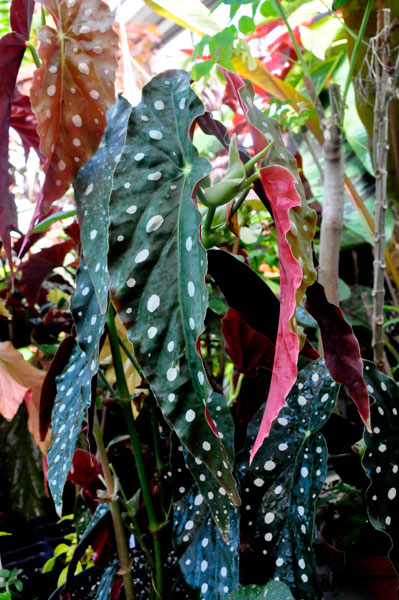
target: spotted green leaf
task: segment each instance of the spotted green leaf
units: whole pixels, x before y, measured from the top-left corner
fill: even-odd
[[[389,554],[390,559],[395,569],[399,574],[399,538],[398,534],[399,512],[399,427],[398,423],[399,405],[399,391],[398,384],[389,377],[380,372],[373,363],[365,361],[364,377],[370,394],[376,401],[371,407],[371,413],[372,433],[365,432],[364,440],[367,448],[363,460],[363,465],[371,481],[366,496],[369,517],[373,526],[389,535],[392,542],[392,548]]]
[[[304,598],[318,599],[315,559],[312,548],[314,532],[314,504],[323,484],[326,474],[327,449],[325,441],[319,430],[328,418],[335,404],[339,386],[330,377],[322,358],[300,371],[297,382],[288,396],[287,401],[272,428],[269,436],[249,466],[247,460],[241,465],[243,498],[242,518],[243,528],[247,533],[248,542],[263,559],[265,581],[278,577],[289,585],[292,593],[297,600]],[[248,455],[256,435],[262,415],[262,408],[249,425],[246,451]]]
[[[72,461],[73,455],[84,417],[91,401],[91,390],[89,373],[86,354],[77,346],[73,352],[65,370],[57,379],[57,393],[51,419],[52,437],[47,457],[49,466],[48,473],[48,482],[58,515],[62,514],[62,496],[64,487]]]
[[[206,253],[199,239],[200,215],[192,199],[195,186],[210,170],[206,159],[200,158],[189,137],[190,126],[195,118],[204,112],[203,106],[191,88],[189,75],[182,71],[168,71],[156,77],[143,89],[142,102],[132,110],[128,123],[126,142],[114,174],[113,192],[110,199],[109,259],[112,299],[122,321],[125,325],[136,356],[166,419],[193,456],[204,462],[235,504],[240,503],[236,486],[223,444],[208,423],[205,412],[206,404],[211,391],[197,347],[199,337],[204,327],[204,319],[207,306],[206,275]]]
[[[277,581],[273,581],[263,586],[251,585],[247,585],[228,595],[227,600],[295,600],[288,587],[284,583]]]
[[[228,535],[229,539],[227,543],[223,540],[207,507],[198,491],[193,489],[174,505],[174,543],[180,559],[179,563],[186,580],[192,588],[201,590],[201,600],[221,600],[225,598],[227,593],[238,586],[238,558],[239,530],[238,511],[230,505],[226,509],[230,512]]]
[[[117,572],[119,565],[119,560],[114,560],[105,570],[98,585],[97,592],[96,590],[95,600],[109,600],[111,597],[111,593],[113,585]]]
[[[52,414],[52,439],[48,454],[48,461],[49,465],[48,478],[50,489],[53,497],[57,512],[62,512],[62,493],[71,464],[78,436],[81,430],[83,420],[91,402],[91,381],[98,371],[99,340],[104,330],[105,315],[101,315],[96,295],[90,277],[88,269],[82,257],[78,270],[76,282],[76,292],[71,301],[71,308],[76,326],[78,346],[72,354],[68,364],[62,375],[57,378],[57,393]]]
[[[122,97],[118,96],[116,104],[111,107],[107,114],[107,127],[103,139],[97,152],[91,159],[79,172],[74,182],[74,192],[81,235],[81,239],[85,261],[95,290],[101,313],[105,312],[107,307],[109,283],[107,263],[108,241],[108,207],[112,186],[112,175],[121,152],[126,134],[126,127],[131,108],[130,104]]]

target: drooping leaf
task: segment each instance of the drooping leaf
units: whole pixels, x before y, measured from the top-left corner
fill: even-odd
[[[71,301],[71,307],[76,327],[79,347],[76,347],[62,375],[57,378],[57,393],[52,414],[52,439],[48,454],[49,469],[48,474],[49,485],[57,512],[61,512],[62,506],[62,493],[72,462],[78,436],[81,430],[83,420],[90,405],[92,396],[91,383],[93,377],[97,374],[98,366],[99,340],[104,330],[105,315],[101,315],[95,292],[86,266],[82,257],[76,280],[76,292]]]
[[[50,246],[30,255],[28,260],[22,265],[21,270],[22,275],[19,284],[22,293],[29,303],[34,303],[40,291],[41,286],[43,282],[53,271],[57,267],[62,266],[66,256],[75,246],[73,240],[69,240]]]
[[[308,208],[302,184],[297,171],[296,161],[284,145],[278,123],[274,119],[267,117],[253,104],[254,92],[251,84],[225,69],[220,69],[235,91],[237,99],[247,119],[254,146],[254,150],[257,154],[273,139],[273,144],[266,158],[262,162],[260,173],[261,183],[271,205],[277,234],[280,264],[280,314],[272,379],[264,416],[251,456],[253,457],[269,433],[271,427],[296,379],[298,354],[300,345],[298,336],[302,334],[302,329],[297,325],[295,307],[300,305],[306,288],[315,280],[316,274],[313,264],[312,247],[316,216],[315,212]]]
[[[21,405],[18,412],[10,423],[0,417],[0,458],[2,466],[2,492],[8,495],[13,510],[23,513],[26,518],[36,517],[45,513],[45,494],[42,467],[42,456],[27,427],[27,414],[25,406]]]
[[[371,407],[372,433],[365,432],[364,439],[367,449],[363,458],[363,465],[367,474],[371,480],[366,496],[368,512],[371,522],[376,529],[383,531],[391,537],[392,547],[389,553],[389,557],[397,573],[399,574],[399,540],[398,536],[399,498],[398,494],[399,484],[399,439],[398,435],[399,393],[398,384],[389,377],[379,371],[373,363],[365,361],[364,377],[370,394],[376,401]]]
[[[179,557],[180,566],[186,580],[192,587],[200,590],[202,599],[222,599],[231,590],[236,588],[238,579],[239,512],[232,507],[223,488],[218,486],[216,480],[207,475],[207,469],[204,464],[188,455],[187,462],[198,486],[186,493],[174,506],[174,544]],[[224,398],[219,394],[214,393],[209,401],[209,413],[224,442],[230,461],[234,461],[234,427],[230,411]]]
[[[221,600],[225,598],[227,593],[238,586],[238,553],[239,535],[237,509],[229,506],[229,542],[224,542],[210,514],[197,491],[193,490],[175,504],[174,521],[175,546],[179,555],[182,549],[184,549],[179,561],[181,569],[188,584],[195,589],[200,589],[202,600]]]
[[[307,311],[315,318],[319,326],[322,339],[326,365],[333,379],[338,382],[345,385],[357,407],[360,415],[366,426],[370,429],[370,412],[369,397],[366,384],[363,378],[363,366],[358,343],[351,327],[344,317],[340,308],[327,300],[323,286],[319,282],[315,282],[307,289],[305,306]]]
[[[153,79],[143,90],[143,100],[130,114],[126,143],[114,175],[114,188],[110,203],[110,241],[109,264],[113,302],[128,331],[128,337],[134,348],[136,356],[166,419],[192,454],[206,465],[234,503],[240,502],[223,444],[208,425],[204,409],[211,391],[197,347],[197,342],[203,328],[207,297],[205,285],[206,254],[199,239],[200,215],[192,200],[193,191],[198,181],[210,171],[205,158],[199,158],[188,136],[193,119],[203,112],[203,107],[191,88],[189,75],[181,71],[167,71]]]
[[[74,295],[71,299],[71,310],[75,324],[78,344],[85,354],[91,378],[98,372],[98,360],[100,339],[104,331],[106,316],[100,309],[96,294],[88,268],[82,255],[76,278],[76,291]]]
[[[30,30],[33,12],[34,10],[35,0],[12,0],[11,7],[10,15],[10,19],[11,29],[16,32],[20,33],[26,40],[29,39]]]
[[[80,348],[76,347],[72,354],[67,366],[62,375],[57,378],[57,393],[51,418],[52,438],[48,453],[49,468],[48,473],[48,482],[57,512],[61,515],[62,507],[62,494],[72,461],[77,440],[82,427],[82,423],[91,401],[91,390],[89,372],[86,355]]]
[[[235,543],[234,536],[236,535],[234,523],[238,521],[238,514],[237,509],[231,509],[230,501],[225,491],[212,477],[209,477],[207,466],[191,455],[187,453],[186,462],[194,478],[201,493],[196,495],[195,506],[198,508],[204,501],[208,506],[214,521],[224,542],[231,545]],[[216,428],[218,434],[223,441],[230,463],[234,464],[235,455],[234,446],[234,423],[225,399],[223,396],[214,392],[209,399],[207,407],[207,418],[212,420],[212,426]],[[186,530],[187,541],[191,544],[191,538],[190,533]]]
[[[108,299],[109,280],[107,262],[108,240],[108,205],[112,187],[112,177],[115,166],[122,150],[126,133],[126,127],[131,108],[130,104],[123,97],[118,96],[116,104],[107,112],[107,128],[102,142],[96,153],[80,171],[74,182],[74,191],[78,217],[81,233],[81,239],[85,260],[96,294],[102,314],[106,311]]]
[[[247,585],[228,595],[227,600],[295,600],[286,584],[278,581],[272,581],[264,586],[251,585]]]
[[[40,416],[39,421],[40,439],[44,440],[50,427],[52,411],[57,391],[56,377],[63,372],[69,360],[75,344],[75,340],[73,336],[67,336],[61,342],[54,356],[43,382],[40,400]]]
[[[255,456],[250,466],[247,461],[262,418],[262,408],[249,425],[246,447],[246,458],[241,467],[243,475],[241,479],[243,504],[241,518],[250,546],[255,549],[255,557],[260,556],[265,581],[278,577],[288,584],[295,598],[318,598],[315,562],[312,547],[314,535],[314,506],[326,475],[327,450],[325,441],[319,430],[327,420],[335,404],[339,386],[331,379],[322,359],[302,369],[298,375],[298,380],[288,396],[287,401],[264,444]]]
[[[45,25],[38,31],[39,54],[43,65],[35,71],[31,91],[31,103],[39,124],[38,131],[41,141],[40,150],[47,159],[45,167],[46,178],[34,217],[47,213],[53,201],[61,197],[67,190],[79,170],[91,157],[97,149],[106,127],[106,111],[115,102],[114,83],[116,65],[117,35],[112,29],[113,17],[107,5],[101,0],[64,1],[60,0],[43,0],[43,4],[56,19],[57,29]]]
[[[261,366],[270,369],[272,368],[275,348],[274,344],[263,335],[252,329],[238,311],[229,308],[222,322],[222,330],[225,341],[226,352],[232,361],[237,371],[246,375],[256,375],[256,369]]]

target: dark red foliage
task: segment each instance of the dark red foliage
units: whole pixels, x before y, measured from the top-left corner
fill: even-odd
[[[0,41],[0,195],[1,199],[0,206],[0,234],[8,260],[12,265],[10,230],[17,228],[17,214],[14,199],[9,190],[10,183],[8,153],[10,117],[17,75],[25,50],[25,40],[28,39],[34,4],[33,0],[13,0],[11,7],[10,19],[13,32],[5,35]]]
[[[363,378],[363,366],[359,346],[351,326],[346,321],[340,308],[327,300],[323,286],[316,281],[306,292],[306,309],[315,319],[319,326],[323,344],[326,365],[332,378],[336,381],[346,386],[358,409],[360,415],[366,426],[370,428],[370,410],[368,390]]]
[[[28,156],[30,148],[33,148],[37,153],[42,163],[44,162],[44,158],[39,151],[40,140],[36,130],[37,126],[37,121],[36,117],[32,111],[29,97],[22,94],[15,88],[13,102],[11,108],[10,126],[20,135],[25,152],[25,156]]]
[[[226,352],[232,361],[237,371],[248,376],[256,376],[257,367],[263,367],[271,369],[273,365],[275,346],[270,340],[250,327],[239,311],[229,308],[222,322],[222,332],[224,336]]]
[[[53,271],[57,267],[62,266],[65,257],[70,251],[74,249],[75,245],[72,239],[43,249],[39,253],[31,254],[28,260],[21,268],[22,276],[18,286],[29,303],[33,304],[37,297],[42,283]]]

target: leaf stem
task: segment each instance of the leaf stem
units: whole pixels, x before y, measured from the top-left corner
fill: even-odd
[[[118,340],[119,344],[136,370],[142,378],[142,379],[146,379],[145,378],[137,361],[132,353],[129,349],[127,345],[122,338],[118,335]]]
[[[251,188],[249,187],[244,190],[235,203],[230,213],[230,220],[234,215],[240,208],[244,202]]]
[[[240,393],[243,379],[244,379],[244,373],[240,373],[238,378],[236,387],[234,391],[230,396],[227,404],[229,408],[230,407],[231,407],[238,397]],[[233,375],[231,380],[232,382],[233,380]]]
[[[118,498],[115,494],[115,486],[113,477],[110,468],[99,421],[96,412],[94,410],[93,432],[97,445],[97,451],[102,468],[107,489],[107,493],[110,498],[110,508],[117,548],[123,579],[126,600],[135,600],[135,595],[132,577],[131,563],[124,525],[121,515]]]
[[[40,68],[41,66],[41,62],[37,53],[36,49],[30,41],[26,41],[25,44],[26,48],[30,51],[31,54],[35,64],[37,68]]]
[[[119,398],[119,402],[122,408],[131,443],[138,476],[148,517],[149,524],[149,528],[153,538],[155,561],[155,585],[158,598],[162,598],[162,560],[160,542],[158,535],[160,528],[156,514],[150,487],[138,434],[131,407],[131,400],[124,372],[122,359],[120,349],[120,341],[116,329],[113,306],[111,304],[108,311],[107,320],[108,332],[116,377]]]

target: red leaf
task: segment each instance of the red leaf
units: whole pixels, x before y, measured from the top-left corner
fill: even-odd
[[[258,367],[272,368],[273,364],[275,346],[270,340],[250,327],[239,311],[229,308],[222,322],[222,332],[225,339],[225,346],[227,354],[231,359],[237,371],[248,376],[256,376],[256,371]]]
[[[0,199],[0,234],[11,269],[11,273],[13,278],[10,230],[17,227],[17,214],[14,199],[9,190],[10,183],[8,153],[10,117],[11,108],[16,80],[19,69],[25,50],[25,40],[28,39],[34,4],[33,0],[13,0],[10,13],[11,26],[14,32],[5,35],[0,41]]]
[[[315,319],[319,326],[323,344],[326,365],[332,378],[347,387],[350,394],[358,409],[359,414],[366,426],[370,431],[370,410],[368,390],[363,378],[363,366],[359,346],[351,326],[346,321],[340,308],[327,300],[323,286],[316,281],[306,292],[306,309]]]
[[[29,39],[29,35],[35,2],[34,0],[13,0],[11,7],[10,19],[11,29],[16,32],[21,34],[27,40]]]
[[[0,205],[0,234],[8,260],[11,266],[12,262],[10,230],[17,227],[17,213],[14,198],[9,190],[10,182],[8,153],[9,139],[10,115],[16,78],[25,50],[25,38],[21,35],[17,33],[11,33],[5,35],[0,41],[0,196],[1,200]]]
[[[44,162],[44,158],[39,151],[40,140],[36,130],[38,125],[36,117],[32,111],[29,97],[21,94],[17,89],[15,89],[13,101],[11,108],[10,126],[20,135],[25,152],[26,159],[28,155],[31,147],[38,153],[40,160]]]
[[[296,290],[300,287],[302,280],[302,269],[300,264],[293,255],[291,247],[286,238],[291,226],[289,215],[290,208],[302,204],[295,186],[296,180],[290,171],[280,166],[271,166],[261,169],[261,182],[272,207],[278,243],[280,267],[280,314],[272,379],[268,399],[256,441],[251,452],[251,461],[269,433],[272,425],[279,413],[297,377],[297,363],[299,352],[299,340],[297,335],[291,330],[290,321],[295,314],[296,304]]]
[[[62,266],[65,257],[74,247],[74,242],[69,240],[44,249],[37,253],[31,254],[27,262],[23,264],[21,269],[22,275],[21,279],[19,283],[19,287],[29,303],[34,303],[40,290],[41,285],[45,279],[49,276],[56,267]]]
[[[57,24],[58,30],[45,26],[38,31],[39,53],[43,65],[34,72],[31,94],[32,107],[39,122],[38,131],[41,141],[40,149],[47,159],[45,168],[46,178],[34,217],[47,212],[52,202],[61,197],[68,189],[80,168],[87,163],[98,148],[106,126],[106,111],[115,101],[114,83],[116,64],[115,54],[117,49],[118,39],[112,28],[113,17],[107,5],[100,0],[43,0],[43,4],[52,14]]]

